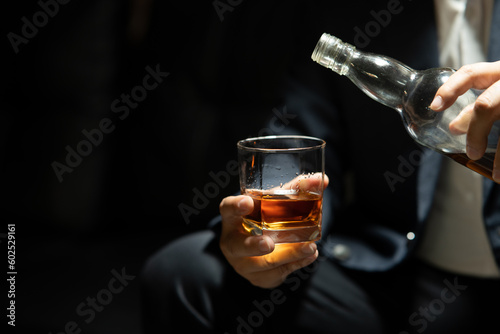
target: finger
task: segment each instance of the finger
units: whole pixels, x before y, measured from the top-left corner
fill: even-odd
[[[300,192],[305,192],[315,190],[321,191],[327,187],[329,183],[329,179],[327,175],[323,175],[322,173],[316,173],[311,175],[305,176],[307,175],[302,175],[301,177],[294,180],[295,182],[292,187],[296,188]],[[322,185],[322,189],[321,188]]]
[[[304,259],[313,255],[317,252],[317,246],[313,241],[308,243],[300,243],[280,244],[276,245],[274,250],[272,253],[262,256],[258,256],[242,258],[236,263],[233,264],[234,269],[241,275],[245,277],[253,276],[273,270]]]
[[[461,135],[467,133],[471,119],[473,114],[474,106],[475,105],[471,104],[464,108],[456,118],[450,122],[449,126],[450,132],[454,135]]]
[[[260,236],[253,236],[249,235],[242,230],[234,231],[223,236],[221,235],[220,247],[223,253],[232,264],[237,260],[241,258],[262,256],[273,252],[275,245],[273,241],[270,237],[262,235]],[[252,271],[250,269],[246,271]]]
[[[220,247],[223,253],[228,259],[233,258],[249,256],[255,256],[267,254],[274,250],[274,242],[267,236],[251,236],[242,227],[243,220],[242,215],[250,213],[253,209],[253,201],[249,196],[232,196],[224,198],[220,205],[220,210],[222,218],[222,230],[220,242]]]
[[[311,174],[303,174],[299,175],[290,181],[282,185],[279,189],[293,190],[297,192],[308,192],[315,191],[320,192],[327,187],[329,183],[329,179],[327,175],[322,173],[315,173]]]
[[[500,81],[499,81],[492,85],[479,96],[474,105],[473,112],[467,133],[467,154],[471,159],[476,160],[480,158],[484,153],[486,149],[488,141],[488,136],[491,130],[493,123],[500,118]]]
[[[317,251],[317,245],[313,242],[306,243],[302,243],[280,244],[276,245],[274,251],[271,253],[254,259],[256,265],[255,272],[261,272],[270,270],[281,267],[285,265],[299,261],[316,253]]]
[[[435,95],[435,97],[430,106],[431,109],[438,111],[445,110],[453,104],[459,96],[463,94],[471,88],[480,89],[486,89],[495,82],[500,79],[500,61],[492,63],[478,63],[461,67],[458,71],[451,75],[447,81],[439,88]]]
[[[315,261],[318,257],[318,250],[314,254],[296,261],[287,263],[283,265],[267,271],[263,272],[254,273],[248,276],[248,280],[254,285],[263,288],[271,289],[276,287],[282,284],[290,274],[300,269],[309,265]]]
[[[229,223],[240,220],[241,216],[248,214],[253,210],[253,200],[249,196],[242,195],[238,196],[230,196],[223,199],[220,204],[219,209],[223,222],[226,221]]]
[[[267,255],[250,257],[246,256],[235,258],[228,257],[228,260],[238,274],[250,280],[251,278],[256,279],[262,275],[268,278],[272,276],[272,280],[276,280],[277,276],[281,276],[289,264],[302,261],[306,258],[310,257],[317,253],[317,247],[315,243],[311,242],[311,243],[280,244],[276,246],[273,252]],[[257,237],[248,237],[252,239]],[[271,275],[268,273],[275,273]]]

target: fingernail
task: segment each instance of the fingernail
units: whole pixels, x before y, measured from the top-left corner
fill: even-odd
[[[306,244],[302,247],[302,251],[303,253],[308,255],[313,254],[315,253],[317,248],[315,243],[309,243],[307,244]]]
[[[442,97],[438,95],[433,99],[433,100],[430,106],[431,109],[434,110],[439,110],[443,107],[444,103]]]
[[[473,160],[477,160],[481,157],[481,153],[479,151],[472,147],[468,145],[466,147],[467,156],[471,159]]]
[[[242,212],[247,212],[249,210],[249,206],[248,203],[247,198],[242,198],[238,203],[238,209]]]
[[[267,240],[264,239],[259,242],[259,248],[261,252],[265,253],[269,253],[271,251],[271,247],[267,241]]]

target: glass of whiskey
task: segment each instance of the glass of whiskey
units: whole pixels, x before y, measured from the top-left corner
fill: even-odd
[[[257,235],[265,234],[271,237],[276,244],[315,241],[321,239],[321,228],[323,193],[325,176],[324,150],[326,144],[324,140],[312,137],[288,135],[284,136],[271,136],[250,138],[237,142],[238,154],[240,186],[241,194],[249,196],[253,199],[254,208],[251,213],[243,217],[243,227],[250,233]]]

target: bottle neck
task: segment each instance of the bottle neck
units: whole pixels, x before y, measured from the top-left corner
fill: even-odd
[[[403,107],[403,101],[408,84],[415,78],[416,72],[412,69],[397,60],[384,56],[357,50],[354,46],[343,42],[339,39],[325,33],[320,39],[312,55],[312,59],[321,65],[331,69],[337,73],[346,76],[366,94],[378,102],[401,112]]]
[[[319,64],[334,71],[340,75],[345,75],[349,72],[348,64],[352,55],[356,50],[356,48],[350,44],[344,43],[337,37],[324,33],[318,42],[312,54],[312,59]]]

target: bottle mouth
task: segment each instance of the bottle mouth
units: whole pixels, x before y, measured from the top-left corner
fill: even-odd
[[[331,63],[334,60],[327,56],[327,50],[336,44],[341,43],[341,40],[334,36],[330,35],[324,32],[321,37],[317,43],[315,48],[311,56],[312,60],[323,66],[330,67]]]
[[[325,67],[331,69],[340,74],[345,74],[341,71],[342,69],[342,64],[338,62],[344,60],[342,56],[342,50],[345,46],[341,39],[323,32],[311,56],[312,60]]]
[[[355,47],[347,43],[345,43],[340,39],[327,33],[323,33],[314,50],[311,57],[314,61],[323,66],[332,70],[340,75],[346,75],[349,70],[348,63],[351,56],[355,49]]]
[[[320,63],[320,59],[321,59],[325,49],[330,36],[329,34],[325,33],[323,33],[321,37],[317,43],[311,56],[312,60],[318,63]]]

